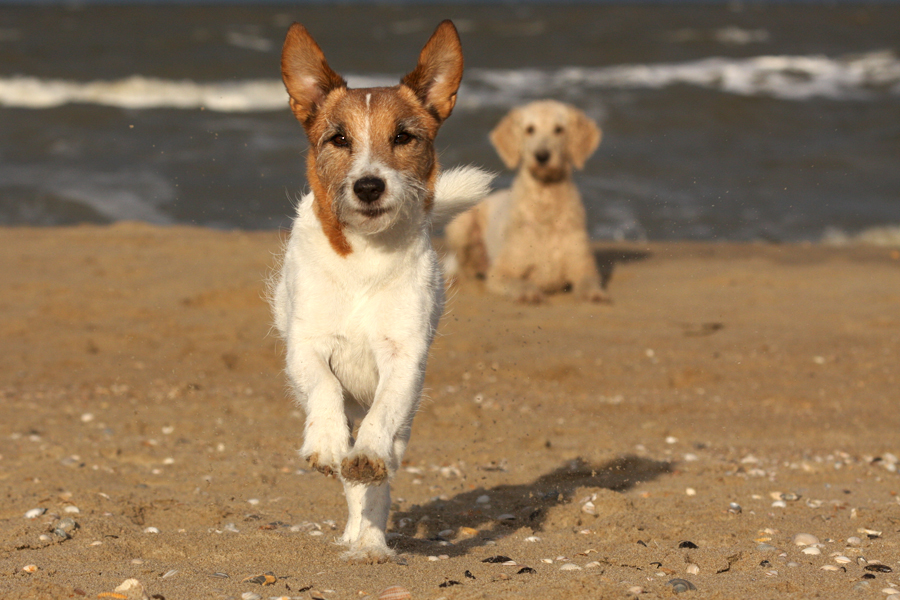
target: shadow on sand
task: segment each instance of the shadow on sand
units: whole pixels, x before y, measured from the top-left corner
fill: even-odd
[[[650,257],[650,252],[633,250],[621,249],[599,248],[595,246],[593,252],[595,260],[601,281],[601,288],[606,290],[609,282],[612,278],[615,267],[621,263],[627,263],[646,259]]]
[[[393,512],[390,530],[405,534],[394,542],[396,551],[417,554],[445,554],[449,556],[459,556],[486,542],[510,535],[523,526],[538,531],[542,530],[551,508],[573,502],[576,489],[583,487],[603,488],[620,492],[629,489],[638,483],[652,480],[673,470],[672,463],[627,455],[598,466],[576,459],[526,484],[514,485],[501,485],[488,489],[480,488],[459,494],[446,500],[435,500],[424,505],[415,505],[408,510]],[[437,548],[436,543],[442,541],[438,534],[447,529],[458,531],[461,527],[478,528],[479,534]],[[491,508],[477,502],[478,497],[489,496]],[[496,519],[502,512],[514,518],[502,520]]]

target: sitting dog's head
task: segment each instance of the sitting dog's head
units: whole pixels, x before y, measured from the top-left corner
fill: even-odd
[[[580,110],[570,105],[551,100],[543,100],[515,108],[506,115],[490,134],[490,139],[505,165],[511,169],[525,168],[535,179],[544,182],[560,181],[569,177],[573,168],[582,168],[586,160],[596,149],[600,142],[601,132],[595,123]]]
[[[344,79],[330,68],[321,49],[302,25],[294,23],[288,32],[282,54],[282,73],[292,111],[305,129],[310,145],[307,161],[307,178],[315,197],[316,212],[333,247],[342,255],[350,252],[344,233],[345,227],[364,234],[378,234],[405,219],[430,211],[438,168],[433,142],[441,124],[452,113],[463,70],[463,59],[457,31],[450,21],[443,21],[421,51],[416,68],[402,79],[399,85],[386,88],[349,89]]]

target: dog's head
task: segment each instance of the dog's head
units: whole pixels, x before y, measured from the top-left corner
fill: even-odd
[[[434,140],[440,126],[453,110],[463,70],[463,59],[457,31],[450,21],[443,21],[421,51],[416,68],[402,79],[399,85],[387,88],[349,89],[344,79],[329,67],[322,51],[304,27],[296,22],[288,32],[282,54],[282,73],[292,111],[306,131],[310,145],[307,161],[308,180],[315,197],[317,214],[335,250],[344,255],[351,251],[344,235],[345,227],[364,234],[376,234],[430,210],[438,167],[434,147]]]
[[[528,170],[534,178],[544,182],[560,181],[570,176],[573,168],[583,168],[585,161],[596,149],[600,142],[601,132],[597,125],[580,110],[570,105],[551,100],[543,100],[515,108],[506,115],[490,134],[490,139],[505,165],[511,169],[523,168]]]

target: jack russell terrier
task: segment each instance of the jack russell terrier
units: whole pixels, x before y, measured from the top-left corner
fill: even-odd
[[[413,418],[420,402],[429,349],[443,311],[445,283],[430,237],[431,230],[486,197],[493,175],[469,166],[440,174],[434,144],[436,134],[453,109],[464,68],[458,32],[449,20],[441,23],[421,51],[417,66],[394,87],[349,89],[344,79],[329,67],[319,46],[301,24],[292,24],[282,52],[282,73],[291,109],[308,136],[307,175],[310,191],[301,199],[285,249],[282,266],[273,279],[271,301],[276,326],[286,344],[286,372],[306,419],[301,455],[319,472],[340,478],[350,512],[340,543],[349,548],[342,557],[353,562],[384,562],[394,554],[384,541],[390,504],[389,480],[400,464],[410,436]]]

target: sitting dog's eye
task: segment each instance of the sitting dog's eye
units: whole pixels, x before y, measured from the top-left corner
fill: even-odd
[[[349,146],[349,141],[344,134],[336,134],[328,141],[337,147],[345,147]]]
[[[526,134],[530,135],[534,133],[535,129],[533,125],[530,125],[526,127]]]
[[[396,145],[405,145],[412,141],[413,136],[407,132],[401,131],[394,136],[393,143]]]
[[[562,126],[557,125],[554,130],[555,134],[559,134],[563,133],[564,129]]]

